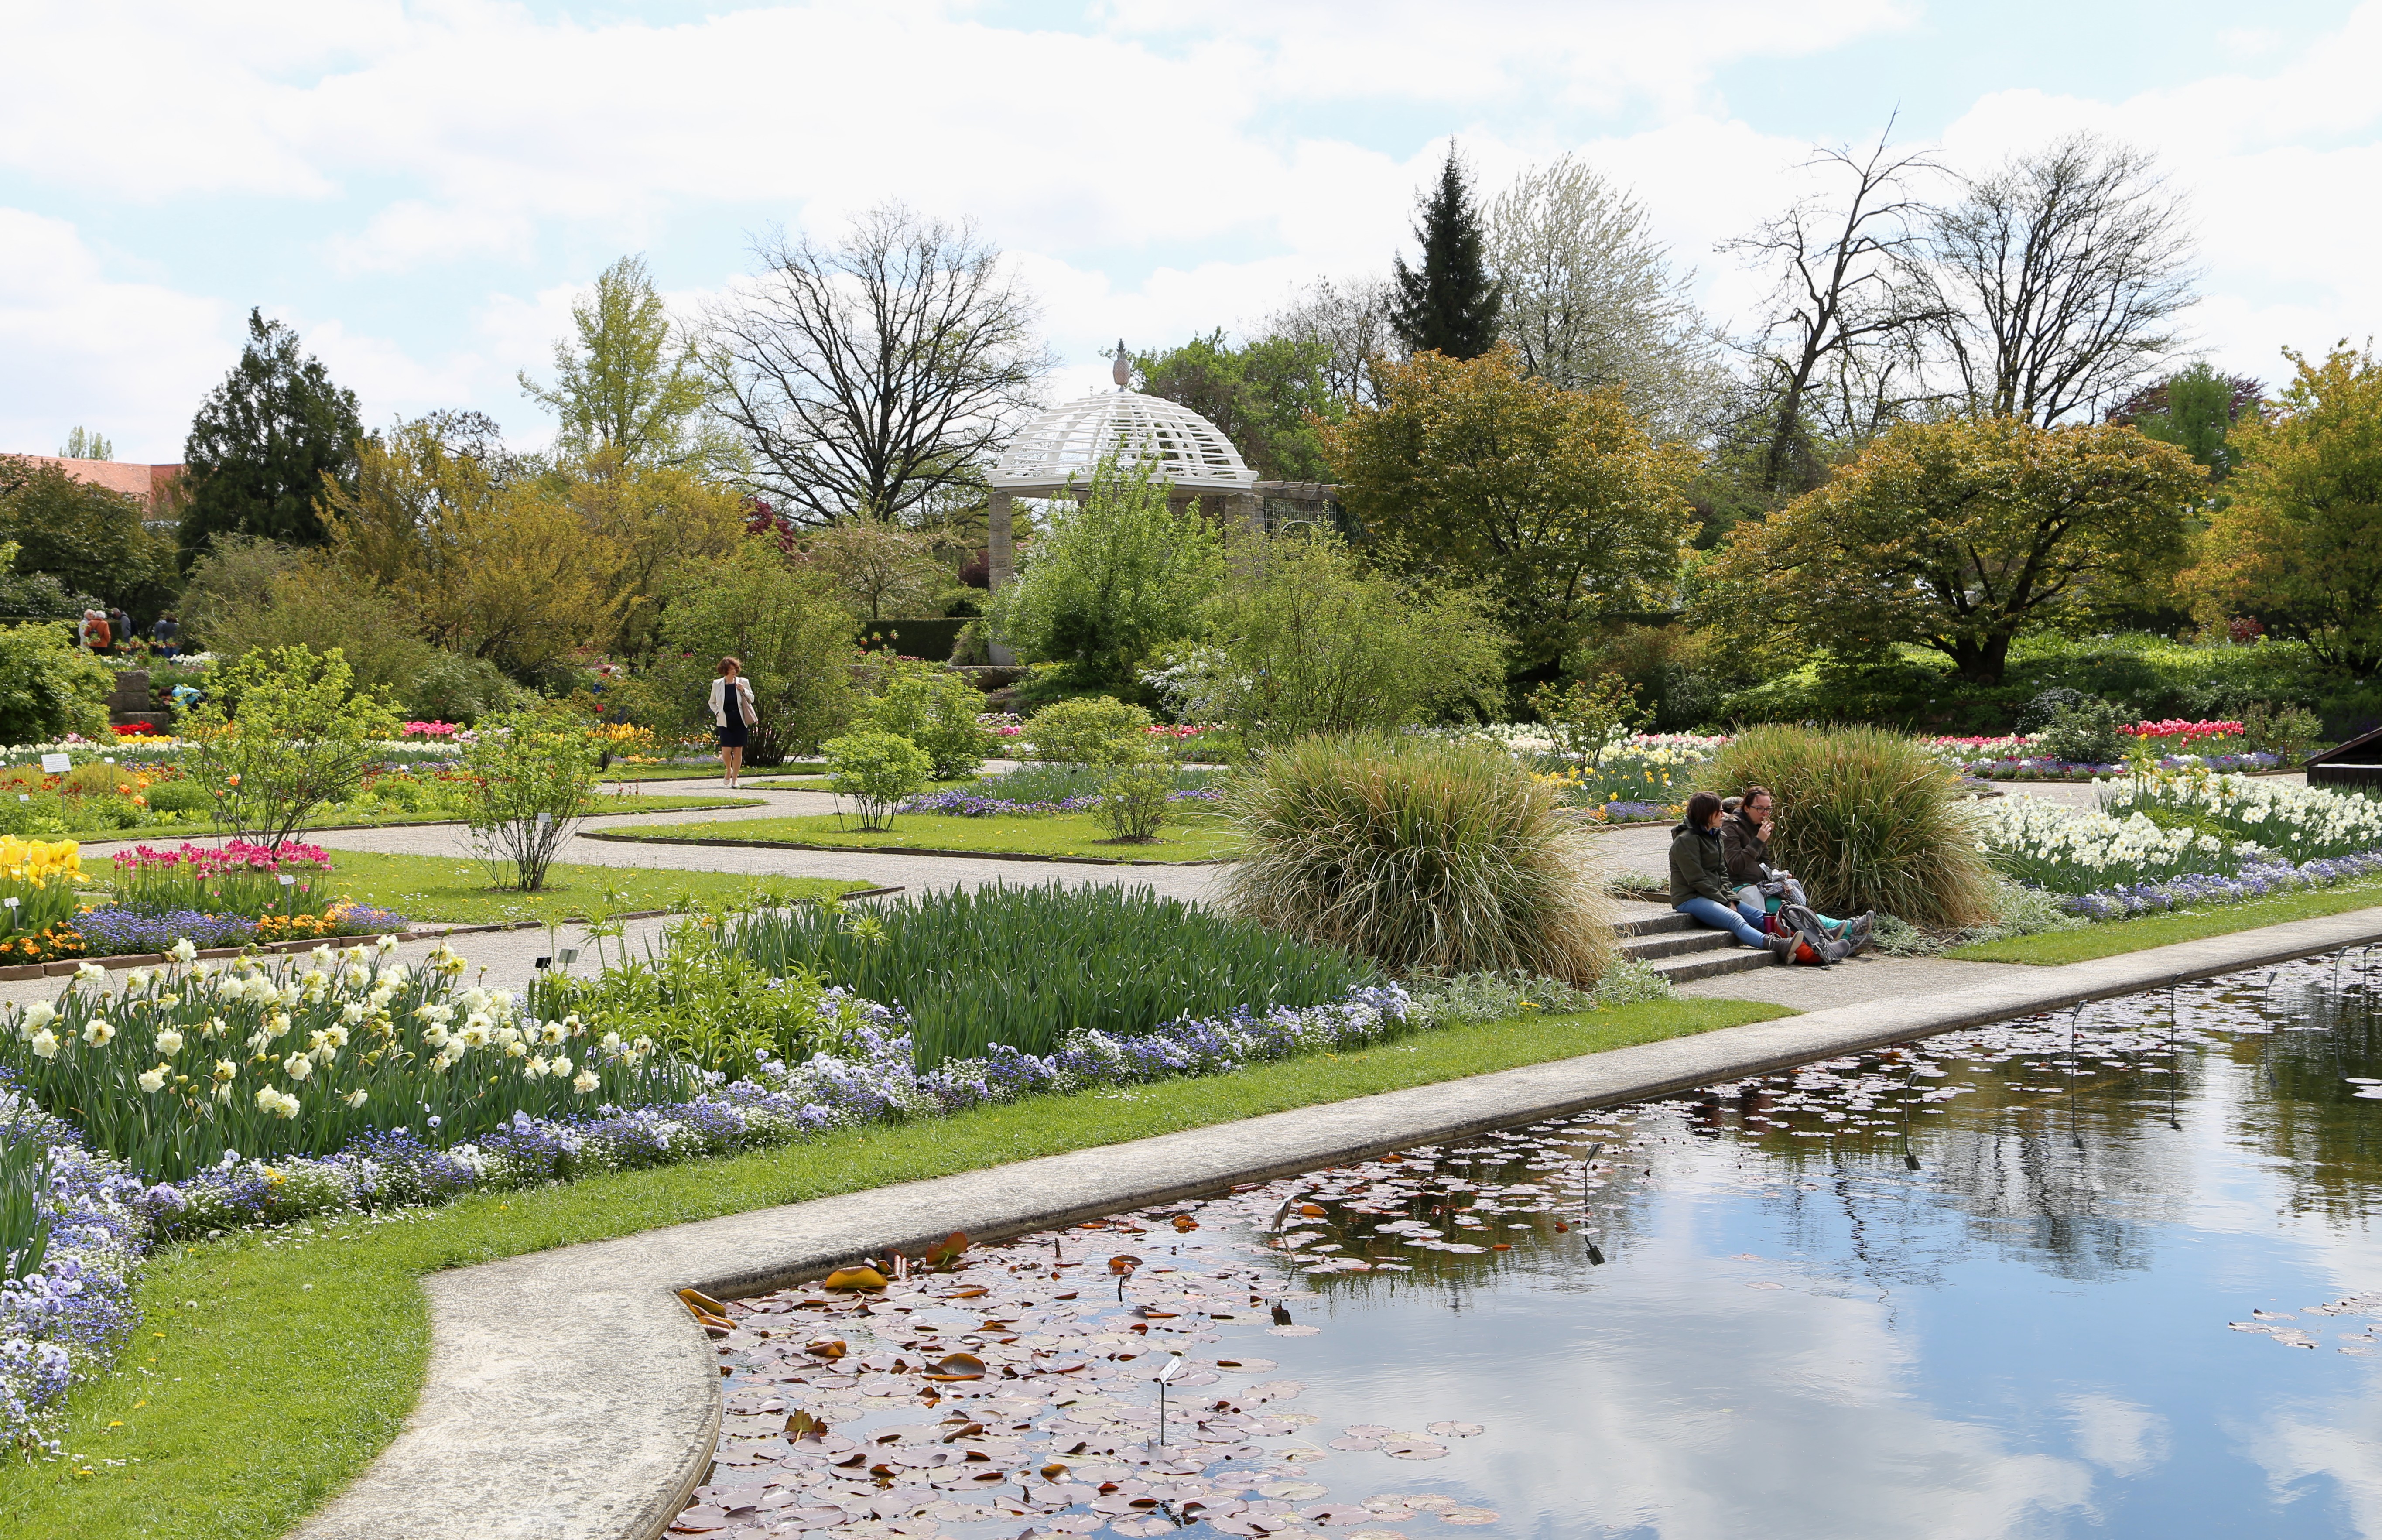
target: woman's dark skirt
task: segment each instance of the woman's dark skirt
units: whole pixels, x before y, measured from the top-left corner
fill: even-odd
[[[728,723],[717,728],[718,747],[744,749],[748,745],[748,725],[739,717],[732,717]]]

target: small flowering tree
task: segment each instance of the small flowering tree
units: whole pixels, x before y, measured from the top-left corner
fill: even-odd
[[[219,816],[240,839],[276,849],[300,831],[316,807],[345,798],[360,788],[376,741],[396,736],[398,715],[381,696],[360,689],[340,648],[319,655],[301,644],[251,653],[215,671],[210,698],[180,718],[185,773],[212,795]]]
[[[540,891],[556,855],[582,820],[597,777],[597,750],[577,719],[550,711],[516,713],[485,725],[462,757],[460,766],[471,785],[466,825],[495,883],[526,892]]]
[[[841,796],[849,796],[855,802],[863,831],[890,830],[895,809],[925,787],[931,763],[927,753],[907,739],[884,732],[862,731],[828,741],[822,745],[830,775],[830,788]]]

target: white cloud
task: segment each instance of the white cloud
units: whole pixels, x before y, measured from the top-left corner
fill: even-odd
[[[51,454],[74,425],[104,432],[121,460],[153,462],[178,462],[192,410],[238,353],[230,334],[239,318],[222,302],[153,283],[114,280],[72,225],[15,209],[0,208],[0,355],[10,363],[0,374],[0,450]]]

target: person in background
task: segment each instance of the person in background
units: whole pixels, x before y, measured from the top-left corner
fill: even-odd
[[[131,650],[137,635],[129,615],[119,608],[110,607],[107,616],[114,644],[121,646],[127,650]]]
[[[1704,925],[1729,931],[1748,948],[1770,950],[1784,962],[1794,939],[1766,936],[1762,927],[1762,912],[1758,903],[1749,913],[1737,904],[1722,845],[1721,828],[1724,813],[1721,799],[1710,793],[1699,792],[1688,797],[1683,821],[1675,827],[1670,855],[1670,897],[1674,908]]]
[[[86,610],[78,631],[78,645],[93,652],[106,652],[112,645],[113,639],[108,620],[104,612],[97,610]]]
[[[151,629],[151,637],[162,655],[169,659],[176,657],[178,651],[178,625],[173,614],[161,614]]]
[[[718,675],[710,688],[709,706],[717,726],[725,785],[733,788],[741,772],[743,752],[748,744],[750,728],[757,724],[757,713],[751,684],[742,676],[740,659],[723,656],[718,666]]]

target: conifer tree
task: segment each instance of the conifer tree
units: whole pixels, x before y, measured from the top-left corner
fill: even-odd
[[[314,507],[327,474],[342,487],[352,489],[362,432],[357,397],[333,384],[320,360],[301,355],[295,331],[252,309],[242,357],[197,413],[185,446],[187,499],[178,533],[185,564],[217,533],[247,534],[294,544],[320,544],[326,533]]]
[[[1452,143],[1436,188],[1421,206],[1415,232],[1422,249],[1419,269],[1408,268],[1402,255],[1396,258],[1391,325],[1411,352],[1435,351],[1458,361],[1480,357],[1495,346],[1502,293],[1487,270],[1483,221],[1472,200],[1467,176]]]

